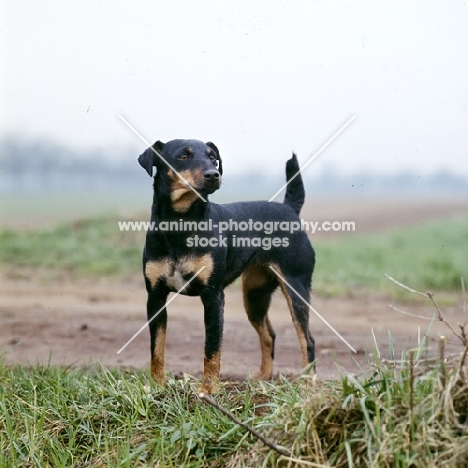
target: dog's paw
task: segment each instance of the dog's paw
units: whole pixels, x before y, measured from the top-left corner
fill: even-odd
[[[164,375],[158,374],[157,375],[153,374],[151,376],[154,382],[159,386],[163,388],[166,386],[166,379]]]
[[[249,376],[250,379],[255,380],[271,380],[272,378],[272,373],[265,372],[260,370],[252,375]]]
[[[219,390],[219,382],[217,381],[214,382],[210,379],[203,379],[198,388],[197,391],[198,394],[213,394],[218,392]]]

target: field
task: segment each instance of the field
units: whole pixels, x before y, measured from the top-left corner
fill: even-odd
[[[146,329],[120,354],[116,353],[145,322],[145,293],[140,268],[144,232],[119,232],[116,220],[147,218],[136,213],[135,205],[100,216],[74,218],[69,213],[63,222],[31,216],[8,216],[0,235],[0,259],[2,263],[0,310],[0,351],[3,355],[0,371],[0,409],[6,419],[0,422],[0,466],[263,466],[385,466],[463,466],[468,458],[466,414],[458,412],[458,427],[435,395],[460,405],[458,389],[465,390],[456,365],[444,367],[440,360],[439,335],[446,335],[445,356],[458,356],[464,346],[442,321],[430,321],[436,309],[429,299],[407,291],[385,278],[384,273],[420,291],[432,290],[448,322],[456,328],[467,321],[460,277],[468,279],[468,222],[464,200],[345,200],[318,200],[306,207],[301,217],[316,221],[355,220],[356,233],[320,233],[310,236],[317,253],[312,304],[357,351],[356,355],[317,317],[311,314],[311,330],[317,342],[319,383],[312,387],[301,374],[299,346],[283,296],[275,295],[270,314],[277,336],[274,382],[257,383],[246,380],[247,375],[256,371],[260,358],[258,340],[243,311],[241,289],[236,283],[227,290],[222,368],[223,388],[217,400],[239,418],[288,448],[288,456],[275,453],[192,393],[203,366],[203,330],[201,302],[195,298],[177,297],[169,309],[166,366],[171,380],[165,391],[152,386],[148,378],[149,338]],[[445,415],[427,430],[447,432],[439,446],[423,445],[411,432],[432,413]],[[412,369],[407,349],[420,349],[417,375],[424,367],[425,379],[415,377],[407,387]],[[380,420],[394,406],[400,411],[383,429]],[[349,433],[338,428],[349,417]],[[408,414],[408,407],[420,407],[419,414]],[[404,315],[389,307],[389,303],[412,315]],[[381,413],[374,410],[387,398]],[[390,364],[403,356],[397,367]]]

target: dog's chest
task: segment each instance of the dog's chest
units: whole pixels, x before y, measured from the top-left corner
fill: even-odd
[[[179,290],[184,288],[184,285],[188,282],[184,278],[182,271],[186,271],[180,263],[172,263],[169,268],[170,272],[165,276],[166,283],[168,287],[172,289]],[[189,274],[193,273],[191,270]]]
[[[188,292],[189,285],[198,278],[198,284],[207,285],[213,270],[213,260],[210,254],[206,254],[199,256],[183,256],[176,259],[170,258],[166,258],[148,261],[145,266],[145,275],[154,290],[160,283],[165,283],[167,287],[173,291],[180,291],[184,293]]]

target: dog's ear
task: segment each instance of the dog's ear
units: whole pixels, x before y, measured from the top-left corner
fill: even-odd
[[[214,143],[210,142],[206,142],[205,144],[210,148],[215,151],[218,162],[218,170],[221,175],[223,174],[222,160],[220,154],[220,153],[217,147]]]
[[[153,175],[153,166],[159,167],[160,157],[154,151],[158,152],[160,156],[161,155],[165,144],[160,141],[156,141],[151,147],[147,149],[139,156],[138,161],[141,166],[146,170],[150,177],[154,176]]]

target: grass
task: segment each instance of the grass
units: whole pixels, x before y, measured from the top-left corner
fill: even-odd
[[[390,336],[390,359],[382,358],[376,342],[374,352],[368,355],[369,366],[359,375],[349,375],[336,382],[322,382],[312,387],[309,377],[293,382],[281,378],[273,382],[224,382],[216,398],[219,404],[269,439],[285,448],[288,456],[271,450],[216,409],[206,404],[193,392],[198,383],[188,378],[180,380],[169,376],[167,388],[159,388],[149,379],[148,372],[106,368],[100,365],[78,369],[45,366],[25,367],[5,364],[0,358],[0,467],[214,467],[363,467],[462,468],[468,465],[468,374],[465,343],[463,359],[460,355],[428,359],[426,352],[428,329],[417,349],[407,350],[396,356]],[[314,288],[332,293],[368,287],[371,291],[396,290],[395,285],[381,278],[385,272],[418,289],[459,290],[459,276],[466,274],[468,220],[430,222],[423,226],[386,233],[314,242],[319,257]],[[4,231],[0,233],[0,260],[11,269],[46,268],[56,275],[65,270],[74,275],[135,275],[139,267],[144,233],[119,232],[113,219],[91,219],[33,232]]]
[[[394,287],[383,277],[386,273],[404,283],[409,284],[416,289],[426,289],[450,291],[460,291],[461,277],[467,282],[468,278],[468,218],[455,218],[428,222],[419,226],[397,229],[388,232],[358,236],[350,236],[315,242],[317,253],[317,272],[315,276],[315,289],[320,293],[334,295],[359,290],[368,290],[388,292]]]
[[[316,293],[324,295],[338,295],[362,291],[379,292],[395,295],[395,287],[382,275],[386,273],[405,283],[411,284],[417,289],[425,288],[448,291],[459,291],[461,276],[468,282],[468,218],[433,221],[420,226],[394,230],[390,232],[339,237],[332,239],[318,239],[313,241],[317,254],[317,264],[313,282]],[[19,271],[23,268],[45,268],[51,276],[60,275],[64,271],[77,276],[131,276],[140,274],[141,254],[145,236],[144,232],[119,231],[116,218],[96,218],[67,223],[48,229],[42,229],[30,232],[8,229],[0,232],[0,263]]]
[[[0,223],[6,226],[40,226],[53,225],[63,222],[71,222],[80,218],[101,216],[105,213],[118,214],[125,217],[132,213],[148,213],[149,209],[148,204],[152,196],[152,188],[150,184],[140,191],[130,190],[104,190],[100,192],[83,190],[78,193],[72,190],[68,192],[54,193],[20,193],[12,194],[2,193],[0,207]]]
[[[0,234],[0,262],[7,265],[21,268],[25,267],[42,268],[48,269],[52,275],[61,273],[65,271],[78,276],[127,275],[138,273],[141,263],[142,248],[145,238],[145,232],[120,232],[115,219],[96,218],[77,221],[59,225],[53,228],[39,230],[28,232],[9,229],[3,230]]]
[[[4,415],[0,421],[0,466],[47,466],[64,467],[87,466],[160,466],[207,466],[222,457],[254,442],[247,440],[233,427],[229,420],[200,402],[189,381],[170,379],[167,387],[163,390],[152,385],[150,394],[146,386],[149,382],[146,373],[111,370],[103,368],[72,370],[48,367],[25,368],[1,366],[0,412]],[[233,408],[242,419],[249,419],[256,412],[261,413],[263,408],[254,406],[264,397],[255,394],[249,385],[236,388],[225,387],[219,401]]]
[[[238,418],[286,449],[287,456],[271,450],[216,409],[200,400],[194,392],[196,381],[170,379],[164,390],[150,382],[146,372],[108,369],[102,366],[85,369],[42,367],[25,368],[0,364],[0,467],[15,467],[229,467],[322,466],[347,467],[465,467],[468,459],[468,387],[466,373],[459,356],[449,364],[440,359],[425,360],[425,342],[423,338],[419,348],[388,361],[381,359],[377,348],[369,357],[370,369],[359,377],[346,375],[341,382],[326,382],[313,386],[307,378],[292,383],[283,378],[275,382],[224,383],[215,400]]]

